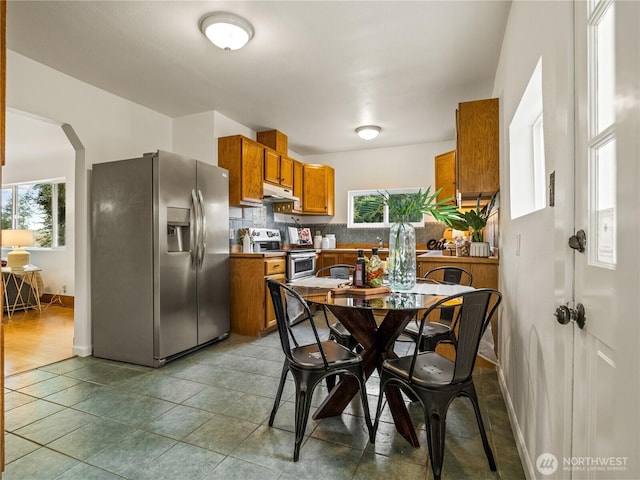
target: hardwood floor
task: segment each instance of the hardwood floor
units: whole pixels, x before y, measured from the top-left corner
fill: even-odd
[[[16,312],[10,319],[5,313],[3,317],[4,333],[4,369],[5,377],[73,357],[72,349],[74,330],[74,308],[53,304],[49,306],[44,304],[41,313],[34,309]]]

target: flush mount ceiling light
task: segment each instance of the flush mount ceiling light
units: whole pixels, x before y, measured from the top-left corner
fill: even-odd
[[[254,30],[251,24],[243,18],[231,13],[221,12],[217,12],[206,16],[200,23],[200,28],[203,33],[213,44],[222,49],[228,51],[240,49],[254,36]]]
[[[373,139],[377,137],[381,130],[381,128],[377,126],[371,125],[366,126],[357,127],[356,132],[360,138],[368,141]]]

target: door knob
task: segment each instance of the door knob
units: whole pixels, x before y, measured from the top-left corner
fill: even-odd
[[[583,329],[586,323],[586,315],[584,306],[580,303],[578,303],[575,309],[572,309],[572,317],[576,322],[579,328]]]
[[[581,253],[585,252],[586,242],[586,233],[582,230],[578,230],[575,234],[570,237],[568,243],[571,248],[577,250]]]
[[[584,307],[581,303],[577,303],[576,308],[570,308],[565,305],[558,306],[554,314],[557,320],[560,324],[564,325],[568,324],[572,320],[574,320],[580,329],[583,329],[586,323],[586,315]]]
[[[571,314],[570,310],[567,306],[563,305],[559,306],[558,306],[554,314],[555,315],[557,320],[560,324],[565,325],[569,323],[571,319]]]

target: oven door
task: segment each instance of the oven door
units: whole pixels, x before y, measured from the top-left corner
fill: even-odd
[[[315,275],[316,267],[316,256],[315,252],[306,252],[304,253],[301,252],[297,253],[288,253],[287,272],[287,280],[290,281],[306,277]]]

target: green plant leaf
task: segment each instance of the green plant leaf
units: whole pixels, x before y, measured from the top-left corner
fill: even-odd
[[[390,219],[393,221],[401,221],[406,222],[428,213],[437,221],[446,224],[450,221],[458,219],[460,215],[455,206],[450,204],[452,198],[437,201],[437,197],[441,190],[431,193],[431,188],[427,187],[424,193],[421,188],[417,193],[411,194],[395,194],[391,195],[388,191],[383,192],[379,192],[383,199],[384,204],[388,206]]]

